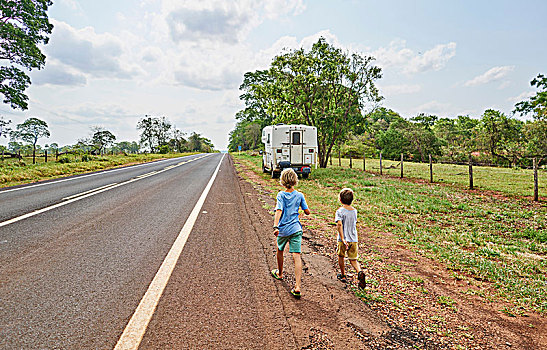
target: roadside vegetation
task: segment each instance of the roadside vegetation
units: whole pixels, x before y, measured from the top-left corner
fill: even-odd
[[[80,156],[70,155],[61,156],[58,161],[50,161],[44,164],[43,160],[32,165],[32,158],[20,160],[13,158],[8,158],[0,162],[0,187],[6,187],[39,181],[74,175],[95,171],[148,162],[168,158],[180,157],[196,153],[194,152],[189,152],[185,153],[151,154],[126,154],[95,156],[85,154]]]
[[[545,314],[547,306],[547,205],[544,201],[534,202],[500,192],[486,192],[468,191],[459,186],[411,181],[340,167],[314,170],[310,180],[300,181],[299,187],[306,195],[309,204],[314,210],[314,217],[332,225],[333,214],[338,206],[337,197],[339,190],[344,187],[351,187],[356,193],[355,207],[359,212],[360,234],[366,236],[361,244],[362,248],[367,240],[394,234],[400,244],[422,256],[440,263],[456,280],[465,280],[469,286],[466,293],[477,295],[485,301],[506,301],[514,305],[500,310],[511,316],[525,313],[529,310]],[[267,183],[274,192],[278,189],[278,182],[261,173],[261,157],[243,154],[233,156],[239,161],[249,167]],[[386,297],[374,286],[380,282],[372,280],[370,289],[357,293],[365,302],[386,301]],[[373,253],[361,258],[364,265],[370,267],[383,256]],[[456,308],[454,300],[447,296],[436,298],[437,304],[449,308]],[[408,281],[427,292],[419,277],[409,277]],[[386,267],[392,272],[400,274],[404,267],[393,264]],[[514,181],[513,177],[507,177],[505,181]],[[331,235],[335,240],[333,229]]]

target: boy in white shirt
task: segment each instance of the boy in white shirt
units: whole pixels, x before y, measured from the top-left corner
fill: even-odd
[[[346,253],[351,264],[358,273],[358,284],[359,288],[364,289],[366,286],[365,275],[360,266],[358,260],[358,237],[356,228],[357,216],[357,210],[351,206],[354,197],[352,189],[345,188],[340,191],[339,200],[342,205],[336,212],[335,217],[335,221],[337,225],[337,229],[338,235],[337,239],[338,243],[337,250],[338,259],[341,273],[336,276],[342,282],[346,283],[345,263],[344,260]]]

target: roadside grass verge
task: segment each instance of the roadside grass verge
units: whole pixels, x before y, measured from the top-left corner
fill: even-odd
[[[533,178],[533,171],[529,169],[473,166],[473,177],[474,187],[481,190],[498,191],[508,195],[525,196],[532,196],[534,187]],[[468,165],[464,165],[433,163],[433,178],[434,182],[449,184],[464,188],[468,188],[469,184]],[[430,177],[429,168],[429,164],[404,161],[403,174],[405,178],[419,179],[429,181]],[[400,177],[400,161],[384,160],[382,162],[383,174],[398,177]],[[543,169],[538,170],[539,191],[540,197],[547,197],[547,171]],[[366,159],[366,170],[379,174],[380,170],[379,159]],[[363,159],[352,159],[353,169],[363,170]],[[349,159],[345,158],[341,159],[341,168],[349,168]],[[335,168],[339,167],[338,159],[334,158],[330,167]]]
[[[142,154],[118,155],[88,156],[87,161],[82,161],[82,158],[71,158],[70,162],[66,163],[62,163],[53,161],[46,163],[29,164],[12,161],[0,162],[0,188],[50,179],[62,177],[118,167],[127,165],[143,163],[161,159],[180,157],[190,155],[195,153],[175,153],[171,154]]]
[[[300,181],[298,187],[305,195],[315,217],[332,223],[334,213],[339,205],[337,198],[339,190],[345,186],[355,190],[356,200],[354,204],[359,213],[360,231],[379,235],[390,233],[400,238],[405,245],[426,257],[441,262],[459,279],[466,279],[491,282],[495,289],[495,297],[512,302],[519,306],[545,314],[547,310],[547,206],[545,202],[536,203],[517,197],[494,196],[465,190],[459,186],[419,183],[365,173],[361,170],[338,167],[314,170],[309,180]],[[261,172],[261,158],[247,155],[232,155],[263,177],[274,191],[279,189],[278,180],[273,180]],[[449,302],[441,299],[444,304]]]

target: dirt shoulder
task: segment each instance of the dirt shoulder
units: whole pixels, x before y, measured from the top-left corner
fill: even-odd
[[[304,227],[303,253],[304,271],[302,300],[296,301],[288,293],[292,285],[292,267],[290,256],[286,254],[287,276],[283,282],[275,284],[298,348],[315,349],[532,349],[547,348],[547,323],[544,317],[535,313],[525,312],[515,315],[509,305],[489,299],[489,291],[497,288],[490,283],[463,278],[442,264],[423,256],[422,252],[416,252],[395,236],[388,234],[379,235],[363,226],[360,231],[360,255],[366,258],[366,272],[369,286],[363,291],[357,290],[354,277],[346,286],[336,279],[337,267],[333,229],[324,217],[330,217],[332,213],[320,213],[301,219]],[[271,185],[249,168],[236,160],[240,185],[249,219],[263,247],[270,267],[275,267],[275,249],[274,238],[270,231],[275,192],[269,189]]]

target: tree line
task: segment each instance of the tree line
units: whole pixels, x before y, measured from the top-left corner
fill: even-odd
[[[317,127],[319,148],[318,154],[320,167],[325,167],[333,152],[359,157],[377,157],[381,153],[384,158],[399,159],[402,153],[406,158],[424,162],[431,154],[437,161],[456,162],[467,162],[470,155],[479,162],[493,165],[516,166],[529,166],[532,158],[538,158],[541,163],[547,161],[547,78],[540,73],[530,84],[537,89],[536,94],[527,100],[517,103],[512,114],[508,115],[493,109],[488,109],[480,116],[459,116],[452,118],[423,114],[407,118],[386,107],[380,107],[381,97],[375,83],[381,76],[381,69],[373,64],[375,58],[355,53],[348,53],[327,43],[324,38],[320,38],[308,52],[303,49],[285,51],[275,57],[268,69],[245,73],[240,89],[242,93],[240,97],[246,107],[235,115],[237,122],[229,137],[229,151],[236,151],[239,145],[245,150],[262,148],[261,131],[263,127],[277,123],[313,125]],[[516,115],[531,115],[532,119],[525,121],[517,119]]]
[[[0,116],[0,137],[9,138],[8,147],[0,145],[0,152],[16,155],[33,153],[33,163],[35,163],[36,151],[62,152],[82,154],[99,155],[106,153],[140,153],[147,152],[156,153],[183,152],[214,152],[214,145],[209,139],[194,131],[190,135],[173,126],[171,122],[165,117],[156,117],[147,115],[140,119],[136,126],[140,133],[140,142],[132,141],[115,142],[117,137],[110,131],[98,126],[91,127],[90,136],[79,138],[75,144],[61,147],[56,143],[45,144],[44,149],[38,145],[38,140],[51,137],[47,122],[35,117],[28,118],[23,122],[16,125],[14,129],[10,128],[11,121]]]

